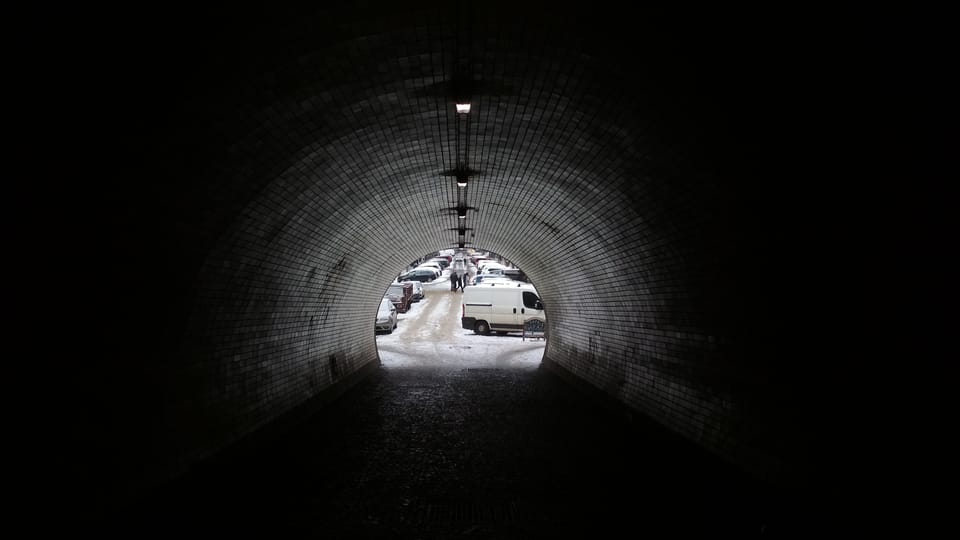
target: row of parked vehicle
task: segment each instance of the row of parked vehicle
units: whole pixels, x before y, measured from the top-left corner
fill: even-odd
[[[413,303],[419,302],[424,296],[422,285],[426,282],[431,282],[441,277],[445,268],[451,263],[452,256],[439,255],[424,261],[420,261],[411,269],[398,275],[396,282],[390,284],[381,302],[376,321],[375,330],[390,333],[397,327],[398,313],[407,313]]]
[[[398,313],[407,313],[413,303],[420,301],[424,296],[421,281],[405,281],[390,284],[381,301],[376,320],[375,331],[384,331],[390,334],[397,327]]]
[[[525,326],[532,321],[545,324],[544,308],[535,288],[527,280],[522,271],[510,265],[500,262],[487,254],[438,252],[436,256],[416,261],[408,271],[399,273],[395,283],[390,284],[380,304],[375,329],[389,333],[396,329],[398,314],[407,312],[413,303],[420,301],[424,297],[423,284],[440,278],[449,267],[450,274],[457,273],[464,279],[470,278],[462,299],[462,327],[484,335],[494,332],[501,334],[524,331]]]
[[[398,275],[397,282],[409,281],[431,282],[441,277],[445,269],[455,262],[455,258],[453,254],[440,252],[437,256],[419,262],[411,269]]]
[[[451,250],[436,252],[433,256],[416,260],[407,271],[399,273],[395,282],[389,285],[381,302],[376,321],[375,331],[391,333],[397,326],[398,313],[407,313],[413,303],[419,302],[424,296],[422,284],[435,281],[440,278],[451,264],[456,265],[460,264],[465,269],[465,259],[463,254],[457,254]],[[460,271],[455,268],[450,271]]]

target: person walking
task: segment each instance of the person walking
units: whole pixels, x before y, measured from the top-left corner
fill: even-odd
[[[456,272],[457,276],[458,285],[461,293],[463,290],[466,285],[467,276],[464,270],[458,268]]]
[[[451,271],[451,277],[456,276],[457,281],[457,285],[461,292],[466,285],[466,269],[464,261],[461,259],[456,259],[453,264]]]
[[[460,278],[456,272],[451,272],[450,275],[451,287],[451,291],[455,291],[461,286],[460,282]]]

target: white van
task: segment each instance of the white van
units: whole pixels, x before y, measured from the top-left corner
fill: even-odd
[[[532,284],[521,282],[495,283],[483,283],[465,288],[462,297],[462,327],[478,334],[487,335],[492,330],[499,333],[522,332],[525,321],[535,318],[545,320],[543,305]]]

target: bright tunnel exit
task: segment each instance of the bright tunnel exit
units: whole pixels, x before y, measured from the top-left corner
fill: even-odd
[[[535,291],[525,274],[506,259],[494,253],[470,250],[441,250],[419,259],[398,274],[396,280],[389,285],[383,296],[396,307],[396,326],[377,323],[376,342],[381,365],[386,368],[511,369],[535,369],[541,364],[546,346],[546,335],[536,323],[523,325],[524,299]],[[467,325],[462,321],[469,320],[472,324],[474,318],[466,317],[465,299],[476,297],[476,293],[494,289],[517,289],[518,306],[503,308],[517,310],[519,322],[514,327],[484,326]],[[432,273],[427,269],[439,267]]]

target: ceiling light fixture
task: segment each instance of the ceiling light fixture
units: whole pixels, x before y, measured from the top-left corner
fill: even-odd
[[[456,112],[459,114],[466,114],[470,113],[471,107],[471,103],[456,103]]]

